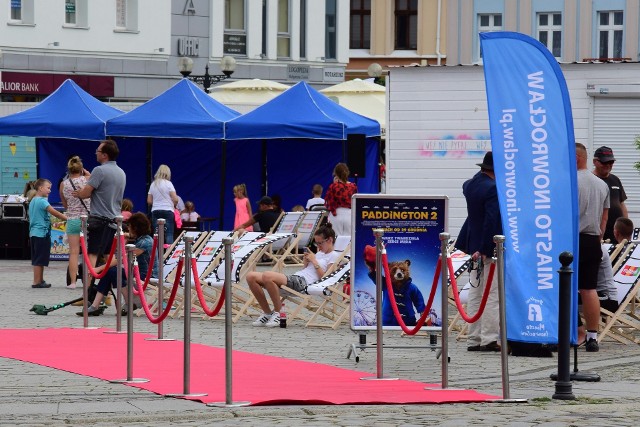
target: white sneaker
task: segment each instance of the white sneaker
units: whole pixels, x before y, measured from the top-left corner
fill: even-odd
[[[269,317],[268,321],[267,321],[265,326],[270,328],[273,327],[279,327],[280,323],[280,313],[278,312],[273,312]]]
[[[252,325],[258,327],[265,327],[269,321],[271,317],[271,314],[262,314],[256,321],[252,322]]]

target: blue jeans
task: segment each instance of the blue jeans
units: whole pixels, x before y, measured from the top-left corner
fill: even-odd
[[[173,237],[175,225],[175,217],[173,211],[163,210],[152,211],[152,229],[156,230],[157,226],[157,219],[165,219],[165,243],[169,244],[173,243]]]

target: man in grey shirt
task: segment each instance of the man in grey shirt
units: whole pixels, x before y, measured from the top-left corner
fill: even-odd
[[[96,151],[96,157],[100,165],[94,168],[86,186],[74,192],[75,196],[83,199],[91,197],[91,210],[88,222],[88,239],[87,248],[92,266],[96,266],[97,258],[109,251],[116,229],[115,218],[121,214],[121,207],[126,181],[126,176],[123,170],[117,165],[116,160],[119,154],[119,149],[114,140],[103,140]]]
[[[587,329],[586,340],[586,351],[591,352],[599,352],[599,346],[597,340],[597,334],[600,312],[600,303],[596,289],[597,283],[598,271],[602,257],[601,239],[606,226],[609,207],[609,190],[606,184],[587,169],[587,152],[584,144],[576,143],[576,154],[579,200],[579,249],[578,272],[578,287],[583,306],[583,312]]]

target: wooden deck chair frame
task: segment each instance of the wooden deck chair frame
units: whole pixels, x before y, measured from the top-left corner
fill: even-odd
[[[248,287],[242,283],[243,280],[247,273],[255,268],[257,262],[262,256],[267,248],[275,241],[290,238],[291,233],[278,233],[280,234],[263,235],[243,245],[238,245],[235,247],[232,271],[233,293],[234,304],[238,306],[233,318],[234,323],[248,312],[254,299],[253,295]],[[221,287],[224,282],[224,272],[225,264],[223,260],[203,281],[214,287]]]
[[[288,308],[293,304],[294,308],[287,310],[287,317],[289,322],[299,318],[307,324],[313,315],[320,307],[325,302],[324,299],[320,300],[307,293],[299,292],[289,288],[284,287],[280,289],[281,299],[285,304],[289,303]],[[330,268],[324,273],[323,278],[331,275],[349,253],[350,243],[350,236],[342,236],[337,238],[335,247],[338,252],[342,252]],[[243,309],[247,310],[251,308],[258,314],[262,313],[254,296],[252,294]],[[349,296],[342,294],[347,297]]]
[[[334,244],[334,250],[340,254],[320,280],[309,285],[307,292],[308,298],[301,300],[294,313],[296,316],[303,308],[312,313],[306,322],[306,327],[329,327],[333,329],[337,328],[344,319],[348,318],[350,307],[350,296],[342,290],[342,284],[349,279],[350,267],[345,270],[345,265],[349,264],[351,245],[351,236],[338,236]],[[322,289],[322,293],[314,293],[308,291],[318,287]],[[315,302],[319,299],[320,303]],[[287,292],[291,291],[287,288]]]
[[[306,327],[327,327],[333,329],[338,328],[345,320],[349,319],[350,311],[350,296],[342,291],[342,285],[350,278],[350,262],[342,264],[334,271],[319,281],[309,286],[314,286],[324,282],[331,282],[325,284],[321,304],[315,309],[313,314],[306,323]],[[330,295],[325,295],[326,291]]]
[[[613,313],[601,307],[601,322],[600,320],[601,331],[598,336],[599,342],[608,337],[624,344],[640,344],[640,337],[636,336],[636,333],[640,333],[640,307],[638,297],[640,290],[640,275],[638,275],[630,286],[624,298],[620,303],[618,309]],[[625,251],[626,257],[618,263],[618,268],[614,270],[614,279],[621,276],[630,276],[634,275],[633,271],[640,269],[640,247],[636,244],[631,244]],[[625,271],[630,271],[626,275]]]

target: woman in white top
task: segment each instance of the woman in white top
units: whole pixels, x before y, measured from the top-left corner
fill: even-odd
[[[62,204],[65,209],[67,218],[66,231],[69,248],[69,264],[68,268],[69,282],[66,287],[70,289],[75,289],[77,279],[79,258],[81,222],[80,215],[89,215],[90,205],[90,199],[80,199],[72,195],[73,191],[82,189],[87,183],[90,173],[83,168],[83,164],[81,160],[78,156],[74,156],[69,159],[67,166],[68,176],[60,183],[59,192]]]
[[[281,307],[281,302],[279,288],[283,286],[289,287],[299,292],[304,291],[308,285],[320,279],[336,260],[339,254],[333,250],[336,236],[330,222],[316,230],[314,237],[314,243],[318,249],[317,254],[307,250],[304,256],[303,269],[289,276],[275,271],[251,272],[247,274],[246,279],[251,290],[263,311],[263,315],[253,322],[253,326],[259,326],[274,327],[279,326],[279,314]],[[272,311],[265,295],[264,290],[265,288],[275,306]]]
[[[157,220],[161,218],[165,220],[165,243],[169,244],[173,243],[173,237],[175,225],[175,217],[174,210],[178,202],[178,197],[175,189],[171,181],[171,171],[167,165],[161,164],[154,177],[154,180],[149,189],[147,200],[148,205],[151,205],[152,228],[157,228]]]

